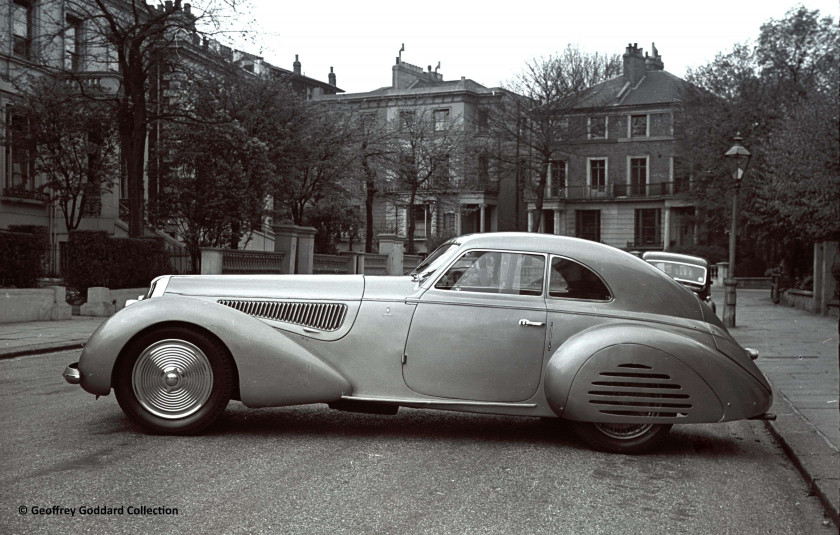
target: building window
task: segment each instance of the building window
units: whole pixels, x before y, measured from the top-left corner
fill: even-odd
[[[479,109],[478,112],[478,120],[477,120],[479,132],[487,132],[489,129],[489,111],[486,109]]]
[[[427,214],[425,205],[417,204],[410,206],[410,215],[414,220],[414,239],[424,239],[426,236],[426,230]]]
[[[563,193],[566,186],[566,160],[551,160],[549,163],[548,177],[549,193],[549,197],[559,197]]]
[[[489,180],[489,157],[485,154],[481,154],[478,159],[478,177],[481,184],[486,184]]]
[[[32,41],[32,2],[29,0],[14,0],[12,6],[12,19],[13,49],[14,53],[23,57],[30,57]]]
[[[630,163],[629,167],[630,175],[630,181],[631,195],[646,195],[647,171],[647,157],[640,157],[638,158],[630,158]]]
[[[607,138],[608,120],[607,116],[601,117],[590,117],[588,120],[588,135],[589,139],[603,139]]]
[[[575,210],[576,218],[575,236],[581,238],[593,241],[600,242],[600,229],[601,225],[600,210]]]
[[[444,214],[444,228],[443,230],[445,234],[454,234],[456,231],[456,213],[451,212]]]
[[[444,131],[448,129],[449,125],[449,119],[450,113],[448,109],[439,109],[433,111],[434,121],[434,131]]]
[[[641,115],[632,115],[630,122],[630,137],[648,137],[648,114],[643,114]]]
[[[433,175],[435,184],[432,186],[438,189],[444,189],[449,186],[450,172],[450,159],[449,155],[442,155],[435,164],[432,175]]]
[[[660,218],[661,209],[635,209],[635,246],[640,247],[658,247],[662,246]]]
[[[369,133],[373,130],[376,123],[377,118],[376,113],[372,112],[365,112],[360,114],[359,119],[359,125],[363,133]]]
[[[409,128],[413,126],[415,119],[415,112],[412,110],[402,110],[399,112],[400,126],[403,128]]]
[[[8,193],[19,194],[26,194],[35,197],[34,151],[31,150],[30,144],[26,137],[28,126],[28,120],[22,115],[13,113],[12,109],[8,109],[6,119],[6,173],[5,187]]]
[[[599,158],[597,159],[590,159],[588,169],[588,180],[591,191],[606,192],[607,158]]]
[[[64,58],[64,66],[66,70],[77,72],[81,69],[82,47],[82,24],[80,20],[72,16],[68,15],[66,21],[66,27],[64,33],[64,47],[65,51]]]

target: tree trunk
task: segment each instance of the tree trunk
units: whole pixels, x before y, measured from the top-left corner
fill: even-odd
[[[366,176],[366,192],[365,205],[366,215],[365,250],[366,253],[371,253],[373,246],[373,212],[374,200],[376,192],[374,179],[375,177],[374,172],[370,167],[365,158],[363,165]]]
[[[540,166],[539,179],[537,187],[535,203],[535,209],[537,216],[532,225],[529,221],[529,232],[539,232],[543,230],[541,227],[542,217],[542,211],[544,200],[545,189],[547,180],[547,163],[548,159]]]
[[[241,221],[233,221],[231,224],[230,248],[235,250],[239,249],[239,244],[241,237]]]
[[[144,78],[142,72],[130,72],[125,72],[124,85],[126,93],[120,107],[120,141],[126,160],[126,171],[128,187],[129,207],[129,237],[141,237],[144,233],[144,183],[145,149],[147,118]]]
[[[416,192],[417,188],[413,187],[411,191],[410,198],[409,207],[407,211],[408,224],[407,237],[408,243],[407,254],[411,255],[415,254],[414,239],[415,223],[413,211],[413,208],[416,197]]]

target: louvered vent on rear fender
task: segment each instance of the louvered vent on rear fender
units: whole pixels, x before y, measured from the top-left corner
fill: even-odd
[[[218,303],[235,309],[253,316],[317,329],[325,331],[335,331],[341,327],[346,316],[347,309],[346,305],[339,303],[313,303],[278,301],[219,300]]]
[[[611,415],[630,416],[640,416],[686,418],[693,407],[690,395],[684,391],[683,386],[675,382],[668,374],[658,373],[652,367],[640,364],[619,364],[614,370],[601,371],[592,381],[588,391],[588,403],[596,405],[599,413]]]

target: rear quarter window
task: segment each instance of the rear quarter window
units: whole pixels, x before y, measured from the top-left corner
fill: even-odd
[[[562,257],[552,257],[549,284],[549,297],[556,298],[579,299],[603,301],[610,300],[612,296],[608,288],[601,278],[593,271],[587,267],[575,261]]]

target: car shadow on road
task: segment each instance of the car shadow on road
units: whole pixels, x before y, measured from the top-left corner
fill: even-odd
[[[351,413],[332,410],[323,405],[250,410],[237,403],[231,405],[218,421],[203,433],[210,436],[233,435],[306,438],[339,437],[352,440],[402,441],[408,439],[434,442],[444,440],[450,443],[465,443],[486,442],[514,444],[538,444],[567,447],[583,450],[591,449],[577,438],[569,422],[557,419],[476,414],[425,409],[401,408],[396,416]],[[715,435],[694,426],[679,426],[672,431],[668,439],[656,450],[655,454],[664,456],[699,455],[715,457],[736,455],[744,451],[736,440]]]

